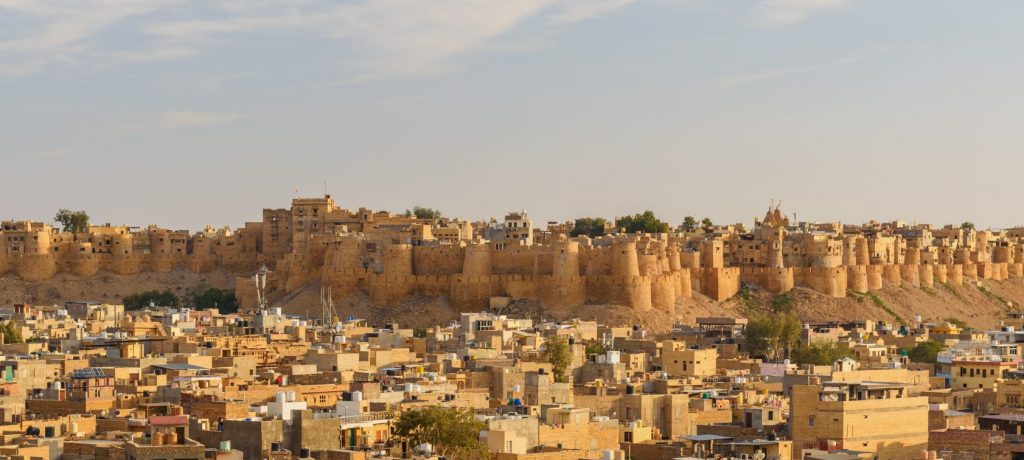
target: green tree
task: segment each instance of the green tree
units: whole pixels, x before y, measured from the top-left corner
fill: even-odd
[[[692,216],[685,216],[683,220],[683,226],[685,230],[689,232],[694,231],[697,227],[697,223],[696,219]]]
[[[393,435],[397,440],[406,442],[412,447],[428,443],[432,445],[436,453],[447,458],[457,460],[466,459],[489,458],[490,453],[486,446],[479,438],[479,433],[486,428],[485,424],[476,418],[472,410],[466,409],[429,406],[402,412],[393,422]]]
[[[961,228],[967,230],[974,230],[975,228],[975,224],[969,221],[966,221],[961,224]]]
[[[782,314],[768,315],[751,318],[748,323],[745,334],[748,350],[752,355],[764,357],[766,360],[776,362],[781,360],[787,356],[788,351],[792,350],[799,342],[802,327],[802,323],[794,313],[784,313]]]
[[[933,340],[929,340],[918,344],[907,353],[908,357],[912,362],[919,363],[935,363],[937,359],[937,355],[941,351],[942,347],[941,343]]]
[[[24,341],[19,328],[17,326],[12,319],[12,321],[7,321],[0,330],[0,335],[3,335],[3,343],[23,343]]]
[[[800,345],[793,349],[791,356],[792,361],[799,364],[829,365],[841,358],[848,357],[852,355],[849,349],[841,348],[836,342],[823,340],[812,342],[806,345]]]
[[[180,306],[180,299],[174,293],[169,290],[159,291],[154,290],[141,292],[124,297],[122,301],[126,310],[135,310],[145,308],[152,302],[154,305],[176,307]]]
[[[594,355],[602,355],[606,353],[607,349],[604,344],[599,341],[593,340],[585,344],[585,353],[587,356]]]
[[[442,217],[442,213],[438,210],[430,208],[418,206],[414,206],[413,210],[406,210],[404,217],[415,217],[418,219],[439,219]]]
[[[710,229],[714,227],[714,225],[711,219],[706,217],[702,219],[701,224],[702,228],[707,229],[705,230]]]
[[[234,291],[212,287],[207,287],[201,285],[189,293],[187,303],[199,309],[217,308],[219,312],[223,314],[238,312],[238,304]]]
[[[771,305],[774,312],[781,313],[788,312],[792,311],[794,302],[788,293],[782,293],[773,297],[771,301]]]
[[[545,343],[545,350],[544,352],[545,358],[552,366],[552,373],[556,382],[562,383],[566,382],[566,372],[571,360],[571,351],[566,338],[560,335],[556,335],[548,339]]]
[[[590,237],[595,237],[603,235],[604,233],[607,220],[603,218],[592,218],[586,217],[576,219],[573,229],[570,232],[570,236],[574,237],[582,235]]]
[[[67,209],[60,209],[54,217],[54,221],[60,224],[63,231],[68,232],[80,233],[88,231],[89,223],[89,215],[84,211],[74,211]]]
[[[669,231],[669,225],[656,217],[652,211],[648,210],[634,215],[622,217],[616,220],[615,225],[621,229],[628,233],[635,233],[639,232],[648,233],[665,233]]]

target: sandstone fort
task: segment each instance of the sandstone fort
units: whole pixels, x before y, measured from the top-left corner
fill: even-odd
[[[262,269],[267,273],[269,296],[278,298],[317,280],[342,295],[363,290],[376,305],[393,305],[412,295],[445,296],[460,311],[474,311],[487,306],[491,298],[532,299],[551,311],[588,303],[624,305],[637,310],[659,309],[671,312],[678,300],[700,294],[718,302],[731,298],[747,285],[771,293],[784,293],[799,285],[833,297],[878,290],[885,286],[959,285],[983,279],[1002,280],[1024,277],[1024,228],[976,231],[973,227],[871,222],[861,225],[793,222],[775,205],[749,229],[743,224],[697,228],[680,227],[667,233],[627,234],[608,225],[603,236],[570,236],[573,223],[551,223],[538,230],[525,211],[508,213],[502,221],[474,222],[340,208],[329,194],[321,198],[295,198],[288,209],[263,209],[262,219],[237,229],[206,229],[197,233],[153,227],[93,226],[80,233],[59,231],[47,223],[5,220],[0,229],[0,275],[41,282],[63,272],[89,278],[103,272],[122,274],[171,271],[180,266],[199,274],[219,267],[238,275],[234,288],[243,307],[252,308],[256,302],[255,272]]]

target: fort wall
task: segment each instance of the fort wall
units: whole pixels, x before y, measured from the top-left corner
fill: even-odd
[[[993,267],[991,262],[984,261],[980,261],[975,264],[976,270],[976,275],[977,279],[985,280],[992,279],[993,275]]]
[[[617,241],[613,244],[611,249],[612,255],[612,268],[611,272],[612,276],[621,277],[634,277],[640,275],[639,262],[636,247],[636,242],[632,240],[626,240],[624,241]]]
[[[964,275],[965,271],[963,265],[951,265],[953,264],[945,266],[947,267],[946,274],[947,272],[947,283],[954,286],[960,286],[964,284]]]
[[[899,265],[890,264],[888,265],[883,265],[882,274],[884,282],[896,287],[902,286],[902,271]]]
[[[729,299],[739,292],[740,288],[740,268],[705,268],[701,270],[701,293],[710,298],[716,301],[723,301]]]
[[[56,260],[56,268],[58,272],[62,272],[71,273],[79,276],[88,277],[96,275],[100,269],[101,261],[98,254],[93,253],[92,243],[86,242],[64,245],[58,253]]]
[[[919,265],[916,264],[912,265],[899,265],[900,274],[900,278],[902,282],[914,287],[919,287],[921,286]]]
[[[14,258],[14,271],[18,277],[26,281],[40,281],[52,278],[57,272],[57,266],[55,258],[52,254],[37,254],[29,253]]]
[[[384,266],[385,273],[391,275],[412,275],[414,272],[414,262],[412,246],[407,244],[394,244],[386,247],[385,251]]]
[[[677,298],[692,298],[695,289],[692,282],[693,278],[693,272],[688,268],[681,268],[678,273],[679,290],[677,292]]]
[[[868,266],[855,265],[846,267],[847,273],[847,289],[859,293],[865,293],[871,290],[868,273]]]
[[[796,267],[794,270],[794,280],[797,285],[805,286],[809,288],[829,296],[839,298],[847,296],[847,274],[846,267],[831,267],[827,268],[817,267]]]
[[[948,283],[948,265],[932,265],[933,269],[933,283]]]
[[[677,273],[662,275],[655,275],[651,276],[651,307],[657,309],[670,313],[674,313],[677,299],[676,292],[678,284],[679,273]]]
[[[464,261],[464,247],[456,245],[444,245],[442,246],[417,246],[413,248],[413,265],[415,269],[415,274],[420,275],[449,275],[461,273],[463,269]]]
[[[786,236],[784,228],[778,221],[751,233],[704,236],[628,235],[570,239],[562,235],[547,235],[544,244],[526,244],[516,239],[492,241],[461,239],[430,243],[395,227],[358,226],[358,233],[310,233],[297,240],[273,243],[269,253],[264,245],[277,234],[253,222],[238,230],[209,228],[194,235],[151,227],[136,232],[124,227],[97,227],[80,234],[54,232],[47,226],[23,225],[0,251],[0,275],[10,273],[34,282],[65,272],[89,278],[102,270],[120,274],[170,271],[181,265],[198,274],[220,267],[237,271],[253,271],[263,263],[273,270],[267,286],[272,291],[291,292],[319,279],[337,295],[365,292],[374,303],[395,306],[411,295],[447,296],[459,310],[475,310],[489,306],[490,297],[501,296],[536,300],[545,308],[564,308],[589,302],[673,312],[678,301],[698,292],[718,302],[733,297],[745,283],[778,295],[800,285],[833,297],[844,297],[849,289],[858,292],[876,291],[886,286],[931,286],[936,282],[958,285],[967,282],[1024,278],[1024,247],[1019,236],[990,232],[971,233],[966,239],[925,241],[926,237],[876,233],[827,234],[807,232]],[[238,294],[253,297],[243,282]],[[301,249],[292,245],[301,239]]]
[[[795,286],[794,271],[792,267],[781,268],[749,267],[744,267],[740,269],[740,278],[742,283],[747,283],[756,285],[770,293],[777,294],[786,292],[790,290]]]
[[[876,291],[881,290],[884,286],[884,269],[882,265],[864,265],[867,277],[867,285],[869,291]]]
[[[919,281],[921,286],[930,287],[934,286],[934,265],[930,264],[922,264],[918,266],[919,272]]]

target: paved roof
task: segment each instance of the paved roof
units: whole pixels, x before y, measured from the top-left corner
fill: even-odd
[[[159,426],[176,425],[183,425],[189,423],[189,417],[186,415],[170,415],[166,416],[151,416],[149,420],[151,425]]]
[[[153,367],[170,370],[209,370],[208,368],[186,363],[169,363],[167,364],[154,364]]]

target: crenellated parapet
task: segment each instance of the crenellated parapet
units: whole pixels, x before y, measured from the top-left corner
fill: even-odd
[[[533,299],[546,309],[561,309],[585,303],[617,304],[640,310],[655,310],[673,313],[681,300],[700,294],[718,302],[733,298],[745,284],[777,295],[802,286],[833,297],[894,287],[930,287],[937,283],[956,285],[984,280],[1004,281],[1024,278],[1024,228],[994,231],[952,226],[941,228],[900,222],[856,224],[795,222],[774,206],[749,230],[742,224],[697,229],[690,227],[667,233],[617,233],[609,226],[605,235],[568,237],[573,226],[549,228],[547,232],[534,228],[524,212],[510,214],[505,223],[428,219],[367,210],[350,211],[337,207],[328,195],[322,199],[295,199],[291,209],[264,210],[263,219],[236,229],[208,227],[198,233],[154,227],[92,227],[80,233],[57,231],[49,223],[4,221],[0,227],[0,274],[39,282],[63,272],[89,278],[103,272],[128,275],[145,272],[167,272],[183,268],[199,274],[221,269],[230,273],[252,273],[264,264],[273,274],[267,287],[285,294],[318,282],[331,287],[335,296],[365,292],[376,305],[395,306],[411,296],[446,296],[458,309],[475,310],[489,306],[492,296]]]

